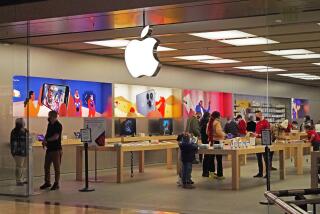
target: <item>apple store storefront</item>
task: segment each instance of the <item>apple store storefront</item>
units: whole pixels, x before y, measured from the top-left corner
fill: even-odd
[[[244,1],[158,1],[128,5],[121,3],[96,8],[80,0],[79,9],[74,5],[50,5],[50,1],[37,1],[30,3],[0,5],[0,187],[0,196],[11,198],[28,197],[31,202],[46,202],[64,204],[70,206],[93,206],[105,209],[133,209],[143,213],[316,213],[320,201],[318,185],[318,166],[320,135],[320,6],[319,0],[301,1],[284,0]],[[38,8],[36,13],[30,12]]]

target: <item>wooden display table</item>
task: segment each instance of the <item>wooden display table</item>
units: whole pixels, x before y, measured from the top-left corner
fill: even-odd
[[[79,139],[65,139],[67,140],[62,140],[61,144],[62,146],[77,145],[82,145],[82,144]],[[38,141],[34,141],[36,142],[32,145],[35,147],[42,147],[42,142]]]
[[[293,150],[294,152],[294,158],[297,175],[302,175],[303,173],[303,167],[304,159],[303,161],[304,155],[304,149],[308,149],[310,152],[312,149],[312,147],[310,143],[305,143],[302,141],[300,142],[290,141],[287,143],[277,143],[273,145],[282,146],[286,151],[289,150]]]
[[[124,143],[132,142],[145,141],[152,141],[150,140],[159,141],[172,141],[177,139],[177,136],[175,135],[169,135],[167,136],[143,136],[127,137],[121,137],[121,142]]]
[[[144,172],[144,165],[145,151],[166,150],[167,158],[167,168],[172,170],[173,161],[173,157],[174,149],[177,154],[176,156],[178,159],[178,151],[179,145],[175,142],[163,142],[155,144],[149,143],[139,142],[141,143],[135,143],[121,144],[121,146],[115,145],[107,145],[103,147],[89,147],[89,151],[107,151],[116,152],[117,158],[117,183],[123,183],[124,153],[127,152],[139,152],[139,172],[142,173]],[[77,146],[76,151],[76,180],[81,182],[82,178],[82,174],[83,150],[84,150],[83,146]],[[177,165],[177,171],[178,169],[178,163]]]
[[[240,188],[240,157],[246,155],[252,154],[261,153],[265,152],[265,147],[263,146],[251,146],[253,147],[242,148],[232,149],[229,147],[227,147],[223,149],[211,149],[213,148],[205,149],[200,149],[198,153],[201,154],[227,155],[231,155],[232,169],[232,189],[235,190],[239,190]],[[283,147],[281,146],[273,145],[269,147],[271,151],[278,151],[279,153],[279,170],[280,178],[281,180],[285,179],[285,152]]]

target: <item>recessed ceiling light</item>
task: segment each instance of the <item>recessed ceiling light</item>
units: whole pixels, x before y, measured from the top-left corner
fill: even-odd
[[[203,38],[214,40],[228,39],[243,38],[252,37],[256,37],[256,35],[251,34],[244,32],[236,30],[229,30],[225,31],[217,31],[211,32],[193,33],[189,34],[191,35]]]
[[[279,43],[279,42],[262,37],[255,37],[253,38],[249,38],[235,39],[219,40],[221,42],[226,43],[231,45],[240,46],[260,45],[265,45]]]
[[[263,52],[271,54],[273,55],[282,56],[290,55],[301,54],[310,54],[314,53],[314,52],[304,49],[290,49],[286,50],[280,50],[266,51]]]
[[[251,70],[262,69],[269,68],[266,66],[242,66],[238,67],[235,67],[235,68],[247,70]]]
[[[203,60],[199,61],[199,62],[211,64],[220,64],[235,63],[239,63],[240,61],[229,59],[217,59],[213,60]]]
[[[267,68],[254,70],[252,71],[261,72],[277,72],[286,71],[286,70],[278,68],[274,68],[271,67]]]
[[[114,40],[110,40],[94,41],[86,42],[84,43],[95,45],[109,47],[123,47],[127,46],[127,45],[129,42],[129,40],[116,39]]]
[[[172,51],[177,50],[177,49],[165,47],[163,46],[158,46],[157,49],[158,52],[165,51]],[[127,48],[125,47],[121,47],[118,49],[122,49],[124,50]]]
[[[291,59],[311,59],[320,58],[320,54],[303,54],[299,55],[288,55],[283,57],[285,57]]]
[[[313,63],[311,64],[318,65],[320,66],[320,63]]]
[[[276,72],[285,71],[287,70],[276,68],[275,68],[267,66],[239,66],[241,67],[236,67],[234,68],[240,69],[253,71],[260,72]]]
[[[218,59],[222,59],[221,58],[208,55],[192,55],[188,56],[182,56],[174,57],[174,58],[186,60],[199,60],[197,61],[204,60]]]
[[[157,51],[160,51],[158,52],[163,51],[173,51],[177,49],[171,48],[170,48],[162,46],[158,46],[157,49]]]
[[[320,76],[307,74],[305,73],[290,73],[286,74],[279,74],[277,75],[282,76],[294,78],[306,80],[320,80]]]

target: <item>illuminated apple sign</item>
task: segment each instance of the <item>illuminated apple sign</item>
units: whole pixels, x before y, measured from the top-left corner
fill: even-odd
[[[144,76],[152,77],[157,75],[160,69],[161,65],[157,57],[157,48],[160,42],[156,39],[151,37],[152,30],[148,25],[141,31],[141,40],[134,40],[130,41],[125,50],[125,61],[127,68],[129,72],[134,78],[138,78]]]

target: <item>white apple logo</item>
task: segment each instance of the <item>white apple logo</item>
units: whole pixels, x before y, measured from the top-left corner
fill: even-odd
[[[129,72],[134,78],[138,78],[144,76],[149,76],[149,77],[157,75],[160,69],[161,65],[158,59],[156,54],[159,43],[157,39],[150,37],[152,30],[150,26],[146,26],[141,33],[141,41],[135,40],[130,41],[125,50],[125,60],[127,68]]]

